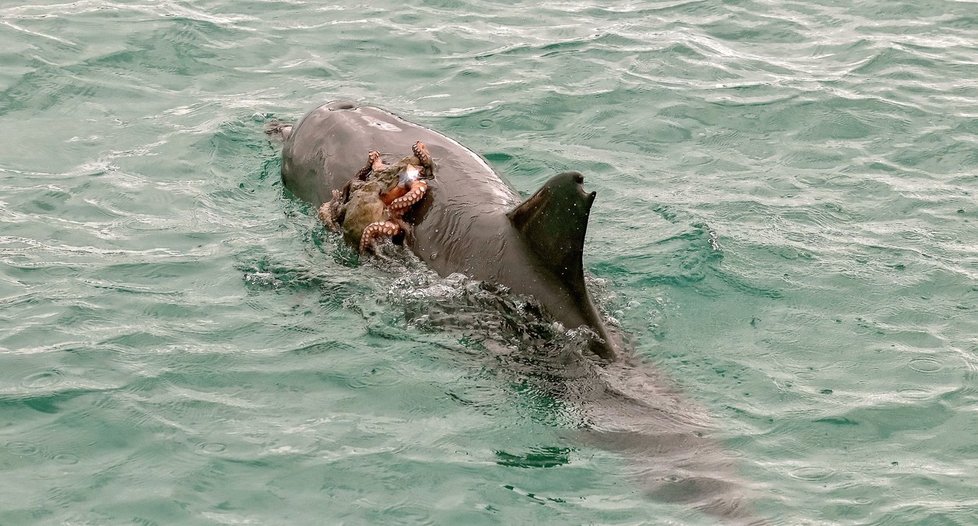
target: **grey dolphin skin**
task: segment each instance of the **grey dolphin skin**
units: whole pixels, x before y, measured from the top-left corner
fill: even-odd
[[[519,294],[531,295],[551,317],[570,329],[587,326],[597,335],[589,347],[603,360],[614,361],[617,350],[586,288],[583,273],[582,254],[589,213],[596,194],[583,191],[583,175],[569,171],[552,177],[532,196],[522,203],[519,195],[498,176],[481,157],[444,135],[409,122],[381,109],[341,101],[324,104],[308,113],[294,128],[277,130],[284,136],[282,174],[284,185],[298,197],[317,206],[331,199],[331,191],[343,187],[365,163],[369,150],[402,154],[418,139],[425,143],[437,166],[427,194],[409,216],[414,226],[412,235],[406,237],[405,245],[442,276],[460,272],[475,279],[496,282]]]

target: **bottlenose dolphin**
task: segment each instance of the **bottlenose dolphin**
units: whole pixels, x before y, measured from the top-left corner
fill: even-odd
[[[630,456],[630,471],[643,480],[646,492],[660,500],[684,504],[732,523],[757,524],[729,455],[709,436],[711,429],[702,411],[679,396],[666,380],[621,350],[620,341],[605,326],[587,290],[583,273],[582,254],[589,213],[596,194],[583,191],[581,173],[565,172],[550,178],[534,195],[523,201],[478,155],[444,135],[409,122],[381,109],[338,100],[313,109],[296,126],[274,123],[267,131],[283,138],[282,181],[294,195],[318,207],[332,199],[332,191],[344,187],[365,163],[369,149],[400,156],[418,139],[425,143],[437,167],[424,197],[406,218],[413,224],[413,233],[404,237],[404,245],[443,277],[458,272],[476,279],[498,283],[519,294],[532,296],[549,316],[569,328],[588,327],[595,333],[588,346],[599,359],[572,352],[538,357],[533,361],[544,370],[539,388],[578,407],[586,424],[580,428],[579,439]]]
[[[414,230],[403,241],[410,250],[442,276],[460,272],[475,279],[499,283],[515,293],[532,296],[549,315],[569,329],[587,327],[595,333],[590,349],[604,360],[613,361],[617,355],[615,344],[586,288],[582,260],[583,248],[589,213],[596,194],[584,191],[582,174],[568,171],[554,176],[525,201],[478,155],[442,134],[404,120],[384,110],[343,101],[325,103],[307,114],[295,127],[279,126],[273,130],[283,135],[282,181],[296,196],[318,207],[332,198],[332,191],[344,187],[363,165],[369,150],[395,153],[406,152],[417,139],[424,142],[438,166],[424,198],[409,215]]]

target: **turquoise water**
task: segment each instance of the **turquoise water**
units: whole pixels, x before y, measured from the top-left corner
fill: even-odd
[[[494,301],[465,280],[438,278],[417,264],[361,263],[280,185],[278,151],[261,133],[269,119],[295,119],[324,100],[343,98],[376,104],[452,136],[482,155],[521,192],[531,192],[556,171],[576,168],[597,193],[584,259],[602,308],[634,340],[635,378],[658,378],[690,414],[709,422],[757,514],[782,524],[977,524],[978,458],[978,4],[964,1],[776,2],[547,2],[429,1],[413,7],[385,1],[351,7],[294,1],[119,2],[86,0],[0,8],[0,524],[528,524],[532,523],[713,524],[717,518],[645,494],[629,467],[658,462],[573,437],[598,412],[560,388],[567,380],[497,350],[517,347],[521,332],[493,333]]]

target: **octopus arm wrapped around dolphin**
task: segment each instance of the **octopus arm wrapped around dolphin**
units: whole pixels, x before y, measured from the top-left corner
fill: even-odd
[[[379,152],[375,150],[368,151],[368,161],[342,189],[332,191],[332,199],[320,207],[319,217],[331,229],[343,232],[346,239],[363,253],[376,248],[376,243],[383,238],[409,232],[411,227],[403,218],[404,214],[425,196],[428,185],[424,178],[432,178],[434,174],[434,163],[424,143],[418,140],[412,147],[412,155],[392,165],[385,164]]]

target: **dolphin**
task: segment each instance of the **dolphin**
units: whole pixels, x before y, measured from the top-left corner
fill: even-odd
[[[296,196],[318,207],[332,198],[332,191],[344,187],[364,164],[369,150],[401,154],[407,152],[417,139],[425,143],[436,164],[435,175],[423,200],[415,206],[408,218],[414,227],[403,243],[442,277],[459,272],[475,279],[497,283],[515,293],[532,297],[548,315],[568,329],[586,327],[595,333],[588,347],[603,361],[615,361],[619,342],[612,339],[585,285],[582,260],[584,242],[590,210],[596,194],[583,189],[584,176],[577,172],[566,172],[555,175],[525,201],[480,156],[450,138],[381,109],[345,101],[335,101],[321,105],[306,114],[296,126],[278,125],[269,131],[284,137],[281,172],[284,185]]]
[[[458,273],[502,285],[516,293],[534,297],[546,315],[568,328],[587,327],[595,334],[587,345],[598,359],[570,352],[536,358],[544,370],[539,388],[579,407],[584,420],[579,439],[631,457],[631,471],[645,482],[646,492],[659,500],[688,505],[730,524],[764,524],[753,513],[730,456],[709,436],[711,429],[699,408],[680,397],[668,380],[636,363],[606,328],[585,285],[582,260],[583,246],[590,210],[596,194],[583,190],[583,176],[575,171],[555,175],[525,201],[479,156],[454,140],[378,108],[335,100],[311,110],[296,126],[274,122],[266,131],[284,139],[281,172],[284,185],[296,196],[318,207],[332,199],[332,190],[344,187],[365,163],[369,149],[403,156],[417,139],[425,143],[435,162],[434,178],[428,181],[428,192],[406,218],[413,224],[412,232],[404,237],[404,245],[442,276]]]

